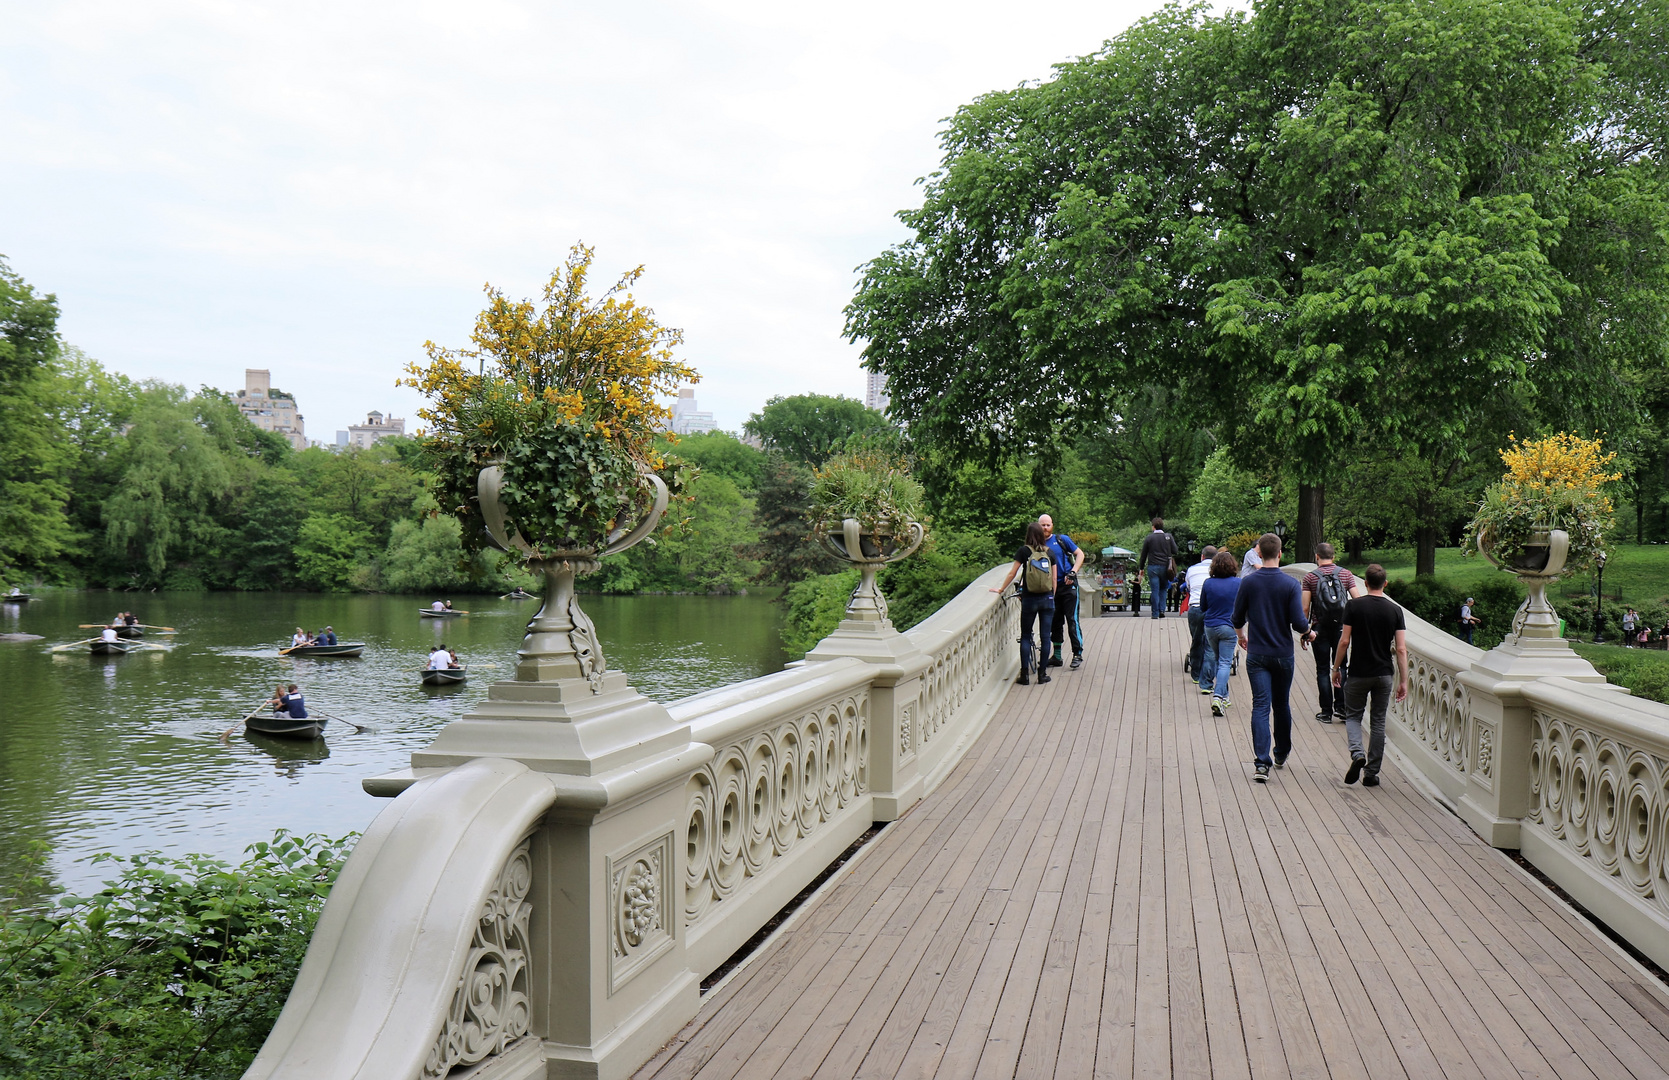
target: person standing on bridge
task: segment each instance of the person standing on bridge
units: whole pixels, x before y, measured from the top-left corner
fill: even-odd
[[[1403,701],[1408,691],[1408,663],[1404,609],[1383,595],[1387,575],[1380,564],[1371,564],[1365,571],[1366,594],[1349,601],[1339,641],[1332,659],[1331,679],[1341,692],[1345,710],[1346,731],[1352,757],[1344,782],[1351,785],[1360,777],[1364,786],[1378,786],[1383,754],[1387,712],[1393,693],[1393,672],[1395,676],[1394,700]],[[1364,710],[1370,701],[1370,736],[1364,753],[1361,725]]]
[[[1165,617],[1166,586],[1175,570],[1175,559],[1177,548],[1174,538],[1164,530],[1163,519],[1157,516],[1151,519],[1152,530],[1141,544],[1137,565],[1145,569],[1150,587],[1151,618],[1156,619]]]
[[[1077,576],[1084,560],[1084,552],[1067,534],[1055,533],[1051,515],[1044,514],[1037,520],[1046,538],[1046,545],[1055,562],[1057,583],[1054,598],[1054,610],[1049,627],[1053,650],[1046,666],[1057,667],[1063,664],[1062,652],[1065,638],[1070,637],[1073,654],[1071,670],[1079,669],[1083,661],[1083,641],[1078,609]]]
[[[1019,595],[1021,600],[1021,630],[1020,647],[1022,666],[1016,682],[1020,685],[1029,685],[1034,653],[1033,624],[1037,623],[1043,640],[1036,645],[1037,683],[1042,684],[1050,682],[1044,649],[1047,639],[1047,628],[1052,618],[1056,586],[1056,565],[1048,550],[1043,529],[1036,521],[1028,526],[1025,544],[1016,551],[1013,564],[1001,585],[989,591],[1000,594],[1006,591],[1017,575],[1023,573]]]
[[[1283,768],[1292,748],[1290,694],[1294,671],[1294,656],[1291,633],[1297,631],[1306,650],[1315,635],[1303,613],[1300,583],[1280,570],[1281,539],[1272,533],[1265,533],[1257,542],[1262,567],[1241,580],[1232,617],[1241,648],[1247,652],[1247,675],[1253,694],[1251,725],[1255,765],[1254,782],[1266,783],[1272,767]]]

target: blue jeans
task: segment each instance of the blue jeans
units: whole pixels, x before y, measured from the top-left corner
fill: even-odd
[[[1047,630],[1054,608],[1054,594],[1038,594],[1021,592],[1021,629],[1020,648],[1022,664],[1022,675],[1029,674],[1033,669],[1033,656],[1034,650],[1033,627],[1035,622],[1043,643],[1035,646],[1040,658],[1046,644]]]
[[[1229,679],[1235,651],[1237,635],[1232,626],[1207,626],[1204,631],[1204,644],[1202,666],[1198,669],[1200,689],[1211,689],[1215,697],[1226,700],[1229,696]]]
[[[1147,568],[1150,590],[1151,617],[1156,619],[1162,617],[1166,607],[1166,598],[1165,579],[1168,573],[1168,568],[1163,565],[1150,564]]]
[[[1273,759],[1285,760],[1292,747],[1291,735],[1292,717],[1290,706],[1290,693],[1294,671],[1294,658],[1290,655],[1282,656],[1248,653],[1247,673],[1253,695],[1251,723],[1254,758],[1260,764],[1273,764]],[[1273,711],[1273,733],[1271,729],[1271,711]]]

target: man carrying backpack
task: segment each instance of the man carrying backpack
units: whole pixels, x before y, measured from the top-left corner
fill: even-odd
[[[1053,652],[1047,663],[1047,667],[1060,667],[1064,661],[1062,655],[1065,639],[1069,637],[1073,653],[1071,667],[1074,671],[1083,663],[1083,641],[1078,609],[1077,576],[1085,557],[1083,550],[1066,534],[1055,532],[1052,517],[1045,513],[1037,520],[1046,537],[1046,544],[1056,564],[1056,588],[1053,613],[1049,626]]]
[[[1017,684],[1029,685],[1031,671],[1036,670],[1038,684],[1050,683],[1044,646],[1047,642],[1048,627],[1053,614],[1056,585],[1056,565],[1047,545],[1047,539],[1041,526],[1035,521],[1028,526],[1025,544],[1016,551],[1013,564],[1001,585],[991,591],[999,594],[1006,591],[1016,576],[1020,574],[1021,626],[1020,650],[1022,664]],[[1035,646],[1037,665],[1033,666],[1034,651],[1033,624],[1038,624],[1044,642]]]
[[[1306,574],[1302,581],[1304,613],[1316,635],[1314,655],[1316,666],[1319,710],[1316,720],[1330,725],[1336,716],[1341,722],[1346,717],[1343,693],[1335,694],[1331,666],[1342,630],[1348,599],[1362,595],[1362,589],[1350,571],[1335,564],[1333,545],[1322,541],[1315,547],[1316,569]]]

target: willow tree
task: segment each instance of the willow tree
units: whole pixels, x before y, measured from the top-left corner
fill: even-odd
[[[1243,464],[1287,469],[1300,491],[1297,549],[1306,556],[1320,533],[1324,484],[1368,440],[1380,454],[1462,455],[1468,426],[1503,402],[1538,396],[1602,409],[1619,362],[1662,363],[1662,336],[1620,332],[1617,312],[1662,318],[1666,208],[1659,133],[1669,108],[1663,85],[1663,5],[1481,0],[1269,0],[1244,13],[1171,6],[1041,83],[985,96],[959,110],[942,136],[943,165],[926,180],[923,205],[900,215],[915,235],[869,262],[847,314],[847,336],[865,343],[866,365],[887,374],[893,412],[918,439],[967,457],[1048,454],[1063,436],[1104,425],[1120,396],[1146,383],[1184,388],[1187,405],[1225,434]],[[1426,510],[1419,566],[1431,568],[1436,525]],[[1561,246],[1612,254],[1609,272]]]

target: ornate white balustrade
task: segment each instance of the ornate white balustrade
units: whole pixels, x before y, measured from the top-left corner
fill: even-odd
[[[1630,697],[1625,690],[1609,685],[1560,640],[1512,637],[1491,652],[1474,649],[1407,612],[1411,694],[1391,709],[1389,736],[1408,764],[1448,800],[1473,829],[1495,846],[1520,850],[1529,861],[1655,962],[1669,966],[1669,706]]]
[[[716,969],[875,822],[895,819],[947,775],[993,714],[1018,671],[1018,604],[990,592],[1006,570],[985,574],[924,623],[901,635],[882,619],[849,619],[803,661],[782,672],[658,706],[630,690],[622,676],[498,683],[486,704],[445,729],[406,771],[365,781],[371,793],[396,797],[356,847],[332,892],[290,1000],[247,1077],[380,1080],[626,1077],[696,1013],[700,980]]]

